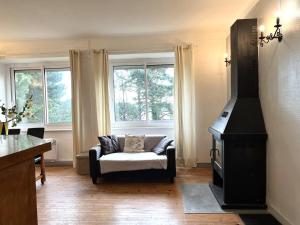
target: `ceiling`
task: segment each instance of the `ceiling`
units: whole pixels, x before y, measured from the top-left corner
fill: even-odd
[[[165,32],[173,32],[193,30],[223,29],[233,22],[241,12],[245,11],[253,4],[254,0],[156,0],[52,0],[48,1],[42,0],[11,0],[9,1],[1,0],[0,15],[0,40],[20,40],[82,38],[89,38],[103,36],[132,35],[158,34]]]

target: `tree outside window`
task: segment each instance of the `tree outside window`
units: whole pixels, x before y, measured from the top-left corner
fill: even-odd
[[[25,119],[22,123],[41,123],[54,124],[63,123],[70,124],[72,119],[71,104],[71,76],[70,71],[67,67],[62,69],[26,70],[14,70],[15,103],[18,108],[23,106],[26,100],[32,95],[33,105],[31,110],[33,114],[32,118]]]
[[[27,99],[32,95],[33,104],[31,111],[34,115],[30,118],[24,118],[23,123],[44,123],[44,98],[43,83],[42,74],[40,70],[19,70],[14,72],[15,86],[15,97],[16,105],[19,111],[23,110],[20,108],[23,107]]]
[[[173,120],[174,91],[173,93],[174,85],[174,65],[148,65],[146,66],[142,65],[140,66],[118,66],[114,67],[114,95],[115,117],[115,121],[136,121],[149,120],[153,121],[168,120]]]
[[[45,71],[47,95],[48,112],[47,114],[48,118],[47,122],[51,124],[54,123],[71,123],[72,118],[71,105],[71,75],[68,69],[63,70],[61,69],[46,69]]]

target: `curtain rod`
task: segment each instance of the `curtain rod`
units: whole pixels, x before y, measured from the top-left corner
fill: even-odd
[[[174,52],[175,49],[173,48],[164,48],[160,49],[155,49],[149,50],[151,49],[137,50],[107,50],[108,54],[114,55],[115,54],[130,54],[147,53],[153,53],[170,52]]]
[[[8,57],[12,58],[15,57],[19,58],[26,57],[30,57],[32,58],[40,56],[51,57],[67,57],[69,56],[68,51],[65,52],[43,52],[27,53],[23,53],[11,54],[6,54],[4,53],[0,55],[4,57],[4,58]]]
[[[45,57],[67,57],[69,56],[69,52],[67,51],[63,52],[41,52],[29,53],[5,54],[5,53],[0,55],[4,58],[2,59],[9,58],[21,58],[25,57],[32,58],[44,56]],[[148,53],[153,53],[168,52],[172,52],[176,49],[172,48],[163,48],[165,49],[143,50],[107,50],[108,54],[129,54]],[[89,48],[88,48],[86,49],[80,49],[82,50],[86,50],[90,51],[95,49]],[[94,48],[97,49],[99,48]]]
[[[4,54],[6,53],[1,54],[2,58],[2,59],[11,58],[23,58],[21,57],[35,58],[43,56],[46,57],[68,57],[69,55],[69,53],[67,49],[66,51],[60,52],[41,52],[31,53],[27,53],[21,54],[23,53],[13,54]],[[176,47],[175,46],[173,47],[157,49],[150,49],[130,50],[117,50],[107,49],[108,54],[114,55],[115,54],[130,54],[149,53],[153,53],[170,52],[174,52]],[[88,49],[80,49],[83,50],[88,50],[88,51],[92,50],[90,45],[89,44]],[[188,47],[190,45],[184,45],[184,47]],[[98,48],[93,48],[96,49],[100,49]]]
[[[170,52],[174,52],[176,48],[176,46],[173,46],[173,47],[157,49],[150,49],[132,50],[107,50],[108,54],[128,54],[149,53],[153,53]],[[185,48],[187,48],[191,45],[197,47],[197,45],[195,44],[183,44],[181,45]]]

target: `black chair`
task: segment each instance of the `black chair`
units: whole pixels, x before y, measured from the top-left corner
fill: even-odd
[[[39,138],[43,139],[44,137],[44,128],[42,127],[38,127],[40,128],[28,128],[27,131],[27,135],[29,135]]]
[[[9,129],[8,131],[8,135],[19,135],[21,130],[19,129]]]
[[[46,180],[45,167],[44,155],[43,153],[41,154],[36,156],[35,159],[35,164],[40,164],[41,171],[39,176],[36,177],[36,181],[40,179],[41,179],[41,182],[43,185]],[[39,138],[43,139],[44,137],[44,128],[42,127],[38,128],[28,128],[27,131],[27,135],[30,135]]]
[[[8,135],[19,135],[20,133],[20,129],[8,129]],[[5,130],[4,125],[2,128],[1,135],[5,135]]]

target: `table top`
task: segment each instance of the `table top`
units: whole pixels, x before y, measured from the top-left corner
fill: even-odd
[[[4,165],[5,164],[9,164],[14,162],[14,160],[19,161],[28,159],[47,151],[51,150],[51,143],[42,139],[34,137],[34,136],[23,134],[19,134],[21,135],[10,135],[6,136],[4,135],[0,135],[0,170]]]

